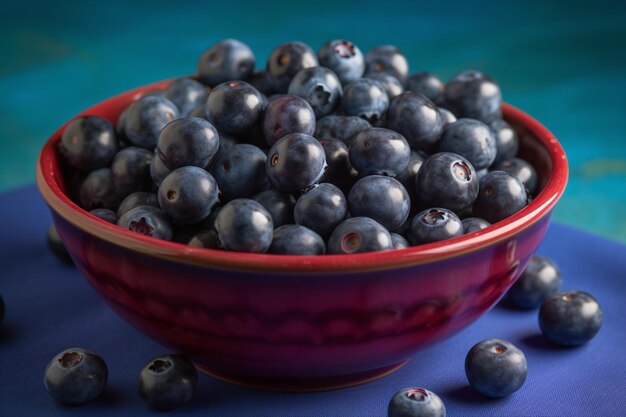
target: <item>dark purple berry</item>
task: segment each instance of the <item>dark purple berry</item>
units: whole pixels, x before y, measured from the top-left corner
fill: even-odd
[[[248,133],[251,130],[260,122],[263,110],[263,99],[260,93],[248,83],[241,81],[229,81],[216,86],[209,95],[206,108],[207,114],[207,119],[218,129],[227,133],[239,135]]]
[[[66,128],[59,143],[59,150],[65,161],[74,168],[80,171],[89,172],[101,168],[107,167],[111,162],[118,150],[118,144],[115,131],[112,124],[107,120],[99,117],[91,116],[85,116],[72,120]]]
[[[251,252],[262,253],[268,250],[272,242],[273,226],[272,218],[269,212],[259,203],[256,200],[240,198],[231,201],[222,207],[217,216],[215,222],[215,229],[218,235],[221,247],[227,250],[243,252]]]
[[[108,377],[108,370],[105,362],[97,353],[80,348],[73,348],[62,351],[49,362],[45,370],[44,383],[47,391],[54,399],[65,405],[80,405],[95,399],[102,393],[106,385]]]
[[[169,123],[161,130],[157,144],[157,154],[165,166],[171,170],[185,166],[195,166],[205,168],[218,151],[220,138],[217,131],[211,123],[204,119],[192,117],[185,117],[173,121]]]
[[[388,73],[397,78],[402,84],[406,81],[409,71],[409,67],[407,59],[399,49],[392,45],[382,45],[369,50],[365,55],[365,59],[366,67],[365,74],[368,74],[376,72],[383,72]]]
[[[313,110],[306,100],[295,95],[281,95],[270,101],[264,113],[263,120],[263,133],[268,145],[272,146],[276,141],[290,133],[304,133],[309,135],[313,135],[315,131],[316,118]]]
[[[194,79],[186,77],[182,77],[175,80],[167,87],[163,93],[163,97],[169,100],[176,105],[179,110],[180,116],[187,116],[193,110],[199,106],[204,105],[208,96],[208,92],[204,85]]]
[[[198,63],[198,76],[201,82],[212,87],[228,81],[239,80],[246,80],[252,73],[255,67],[256,62],[254,54],[250,47],[242,42],[234,39],[224,39],[211,47],[203,53]]]
[[[457,215],[451,211],[444,208],[431,208],[418,213],[413,219],[407,234],[407,239],[412,245],[416,245],[446,240],[463,235],[463,225]]]
[[[335,73],[343,85],[347,84],[362,77],[365,69],[365,64],[364,57],[360,49],[352,43],[346,40],[334,40],[328,42],[322,46],[318,52],[318,59],[321,66],[328,68]]]
[[[300,193],[310,188],[320,180],[326,168],[325,154],[324,149],[317,139],[309,135],[298,133],[294,133],[286,136],[277,141],[269,150],[266,165],[266,173],[273,186],[281,191],[288,193]]]
[[[146,403],[152,408],[161,411],[172,410],[189,402],[195,393],[198,380],[197,372],[192,362],[183,355],[179,354],[170,354],[161,356],[154,358],[147,364],[143,368],[139,376],[139,393]]]
[[[136,233],[155,238],[165,240],[172,240],[173,236],[173,226],[169,218],[163,210],[152,206],[145,205],[136,207],[130,210],[123,215],[119,217],[117,225]]]
[[[555,263],[548,258],[540,256],[533,256],[530,260],[529,264],[515,283],[507,293],[507,299],[520,308],[529,309],[535,309],[539,307],[548,296],[558,291],[562,283],[562,278],[559,270]]]
[[[165,98],[157,96],[144,96],[131,104],[125,112],[124,123],[123,122],[125,136],[133,145],[147,149],[152,151],[156,145],[161,130],[166,124],[179,117],[180,113],[176,105],[169,100]]]
[[[519,390],[526,380],[528,369],[526,357],[522,351],[509,342],[498,339],[486,339],[473,346],[468,353],[465,360],[465,373],[472,388],[487,396],[497,398],[507,396]]]
[[[389,250],[393,249],[393,243],[389,231],[379,223],[372,219],[367,217],[352,217],[345,220],[337,226],[328,239],[327,250],[327,254],[345,254],[369,252]]]
[[[389,404],[387,416],[390,417],[446,417],[446,410],[444,404],[440,397],[431,391],[423,388],[406,388],[397,392],[392,398]]]
[[[325,242],[321,236],[312,230],[302,225],[291,224],[287,224],[274,229],[272,243],[267,253],[295,255],[321,255],[325,254],[326,250]]]
[[[539,311],[539,324],[542,332],[550,341],[563,346],[579,346],[591,340],[599,331],[603,322],[603,313],[597,300],[590,294],[582,291],[555,292],[544,300]]]
[[[473,215],[483,218],[491,223],[495,223],[508,217],[514,214],[527,205],[527,195],[524,185],[519,179],[504,171],[491,171],[483,176],[480,180],[479,191],[473,206]]]
[[[217,182],[212,175],[202,168],[191,166],[174,169],[162,182],[158,190],[158,199],[161,207],[173,221],[179,224],[190,224],[199,222],[208,216],[219,199],[219,190]]]
[[[473,118],[484,122],[489,123],[496,119],[501,118],[501,103],[502,99],[499,86],[488,76],[478,71],[469,70],[461,73],[456,76],[446,84],[445,91],[445,106],[454,113],[457,118]]]
[[[289,85],[288,93],[301,97],[307,101],[313,109],[316,118],[321,118],[333,112],[339,103],[343,93],[342,85],[338,78],[330,69],[323,67],[310,67],[301,70],[294,76]]]
[[[443,119],[436,105],[425,96],[418,93],[410,92],[406,92],[394,98],[391,102],[387,116],[387,124],[389,128],[398,132],[404,136],[413,150],[420,151],[430,152],[435,148],[443,130]]]

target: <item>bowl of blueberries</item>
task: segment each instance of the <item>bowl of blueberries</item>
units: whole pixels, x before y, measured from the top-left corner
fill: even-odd
[[[44,145],[37,163],[37,185],[51,212],[56,229],[78,269],[115,312],[151,338],[191,358],[198,370],[238,384],[281,390],[315,390],[352,385],[380,377],[400,367],[422,349],[463,329],[495,305],[521,274],[543,238],[554,207],[566,187],[568,168],[564,151],[553,135],[532,117],[502,101],[501,89],[490,76],[475,70],[463,71],[445,83],[426,71],[410,74],[407,58],[395,46],[383,45],[364,52],[347,40],[330,40],[316,51],[302,42],[288,42],[275,47],[261,70],[249,45],[226,38],[202,52],[195,74],[143,86],[98,103],[64,124]]]

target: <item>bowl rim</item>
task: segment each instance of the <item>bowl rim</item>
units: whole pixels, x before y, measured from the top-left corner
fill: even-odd
[[[447,240],[387,251],[350,254],[320,255],[290,255],[245,253],[195,247],[180,243],[161,240],[135,233],[117,226],[88,213],[71,200],[61,189],[56,148],[62,134],[69,122],[80,116],[99,114],[116,102],[135,100],[148,91],[165,88],[173,79],[169,79],[132,89],[95,104],[64,123],[45,143],[38,157],[36,165],[36,183],[43,198],[52,211],[76,227],[93,236],[119,246],[148,255],[183,263],[225,269],[264,272],[310,274],[322,272],[338,272],[345,273],[394,269],[434,262],[477,251],[507,239],[533,225],[549,213],[564,192],[568,177],[568,165],[564,150],[553,134],[533,117],[507,103],[502,103],[503,118],[513,120],[534,135],[548,152],[552,165],[552,170],[542,191],[525,207],[513,215],[482,230]]]

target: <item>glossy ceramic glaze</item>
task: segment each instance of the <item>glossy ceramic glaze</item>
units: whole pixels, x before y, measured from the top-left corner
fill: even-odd
[[[564,191],[567,179],[567,163],[563,150],[551,133],[531,117],[508,105],[503,105],[504,117],[516,127],[521,139],[521,155],[533,163],[540,174],[542,192],[525,208],[509,218],[479,232],[446,241],[395,251],[348,255],[308,256],[249,254],[203,249],[157,240],[118,228],[84,212],[66,194],[73,179],[62,171],[56,150],[64,125],[46,143],[37,162],[37,185],[53,214],[54,223],[79,269],[115,312],[149,336],[172,349],[189,354],[200,369],[215,376],[246,385],[283,390],[315,390],[350,385],[387,374],[414,356],[419,349],[449,336],[473,322],[495,304],[518,277],[545,234],[551,210]],[[116,122],[121,111],[142,93],[168,85],[166,81],[118,95],[81,113],[101,116]]]

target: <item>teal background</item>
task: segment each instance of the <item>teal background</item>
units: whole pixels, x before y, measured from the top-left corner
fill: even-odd
[[[289,40],[302,40],[316,49],[325,41],[336,38],[347,38],[366,50],[379,44],[396,44],[409,59],[411,73],[426,69],[446,80],[459,71],[470,68],[486,71],[501,85],[505,100],[536,117],[560,139],[568,155],[572,173],[566,194],[555,209],[555,219],[626,242],[626,7],[624,2],[574,2],[570,1],[538,2],[476,0],[469,2],[377,2],[372,4],[352,1],[284,2],[246,2],[233,0],[220,2],[198,1],[134,1],[116,2],[62,1],[25,1],[0,4],[0,191],[34,182],[35,159],[46,138],[64,122],[84,108],[127,89],[158,80],[193,73],[202,51],[224,37],[235,37],[249,44],[256,53],[258,67],[264,66],[265,59],[276,45]]]

